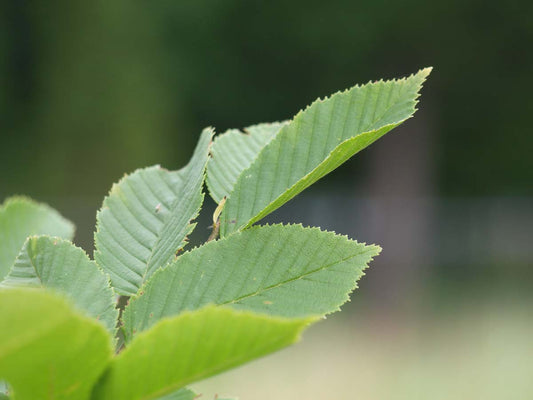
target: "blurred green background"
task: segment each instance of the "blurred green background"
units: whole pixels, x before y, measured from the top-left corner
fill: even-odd
[[[445,2],[403,1],[268,1],[214,0],[96,1],[86,2],[7,0],[0,7],[0,200],[11,194],[26,194],[56,207],[79,226],[76,242],[91,252],[96,210],[113,182],[134,169],[154,164],[177,169],[187,162],[202,127],[215,126],[218,132],[256,123],[287,119],[316,98],[370,80],[403,76],[429,65],[435,68],[424,89],[417,115],[270,217],[270,221],[294,221],[342,232],[361,241],[380,243],[384,248],[345,311],[309,334],[300,346],[199,386],[207,393],[242,394],[241,398],[372,399],[454,398],[459,399],[533,399],[532,379],[533,231],[533,138],[531,134],[533,51],[533,3],[525,0],[496,1],[450,0]],[[208,236],[209,212],[200,219],[197,238]]]

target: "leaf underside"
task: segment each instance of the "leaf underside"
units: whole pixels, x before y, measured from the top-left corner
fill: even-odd
[[[297,341],[302,330],[316,319],[285,319],[240,312],[226,308],[212,306],[161,321],[151,329],[136,337],[124,351],[113,360],[110,367],[96,388],[94,398],[101,400],[141,400],[156,399],[188,384],[205,378],[280,349]]]
[[[240,174],[250,166],[264,146],[275,136],[287,122],[276,122],[274,123],[265,123],[252,126],[245,128],[244,132],[234,129],[228,131],[216,137],[211,148],[211,156],[207,168],[207,177],[206,182],[211,196],[218,204],[222,198],[230,194]]]
[[[187,237],[196,225],[191,223],[197,216],[203,201],[202,189],[210,144],[213,133],[212,129],[204,129],[190,163],[179,171],[168,171],[156,166],[135,171],[113,186],[97,216],[97,231],[95,235],[95,260],[110,276],[112,285],[120,295],[133,295],[149,277],[159,268],[169,263],[186,244]]]
[[[95,262],[90,260],[84,251],[66,240],[45,236],[39,237],[30,237],[25,243],[10,272],[0,284],[0,288],[21,287],[43,287],[53,289],[64,294],[70,298],[76,306],[105,325],[113,337],[119,312],[115,308],[114,295],[106,276],[97,266]]]
[[[13,391],[13,398],[17,400],[51,399],[58,400],[88,400],[93,385],[111,359],[112,350],[108,334],[103,326],[90,318],[78,314],[64,299],[45,290],[27,289],[0,290],[0,369],[0,379],[6,379]]]
[[[157,398],[157,400],[194,400],[198,398],[197,394],[191,390],[186,388],[183,388],[173,393],[166,395]]]
[[[338,310],[349,298],[349,293],[356,287],[356,283],[371,260],[380,251],[380,247],[361,244],[342,236],[315,228],[305,228],[300,225],[274,225],[253,227],[218,241],[209,243],[184,254],[165,269],[158,271],[138,295],[132,298],[123,315],[124,329],[127,340],[131,339],[134,333],[147,329],[161,318],[176,315],[186,310],[194,310],[209,304],[228,305],[234,308],[285,317],[301,317],[327,314]]]
[[[49,235],[61,237],[67,239],[72,239],[74,235],[74,225],[63,217],[56,211],[46,205],[35,202],[27,198],[21,197],[14,197],[6,200],[0,208],[0,281],[7,275],[22,247],[27,237],[33,235]]]
[[[9,399],[8,394],[9,390],[8,386],[5,381],[0,381],[0,400],[7,400]]]
[[[336,168],[358,152],[413,115],[421,86],[432,69],[427,68],[407,78],[389,81],[381,81],[355,87],[347,91],[337,93],[324,100],[318,100],[295,116],[260,152],[254,162],[240,174],[228,199],[221,217],[221,235],[224,236],[247,227],[258,221],[288,201],[322,177]]]

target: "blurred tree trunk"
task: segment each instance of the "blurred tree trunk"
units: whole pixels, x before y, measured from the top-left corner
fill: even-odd
[[[435,161],[432,155],[433,130],[428,109],[428,99],[424,99],[424,109],[416,114],[414,119],[408,121],[401,128],[388,134],[386,138],[371,148],[370,154],[368,180],[365,192],[371,199],[368,212],[364,214],[363,226],[367,227],[372,238],[383,247],[382,254],[374,261],[366,282],[376,299],[377,303],[387,307],[394,305],[401,307],[415,298],[421,287],[427,268],[431,266],[430,258],[432,213],[433,176]]]
[[[48,195],[89,195],[106,192],[113,181],[135,168],[156,163],[164,163],[182,152],[166,140],[174,130],[177,112],[170,100],[172,92],[162,77],[163,62],[160,56],[163,52],[153,18],[147,17],[144,5],[120,0],[112,2],[98,0],[93,2],[11,2],[0,10],[0,22],[5,22],[0,31],[0,50],[4,50],[0,63],[0,74],[6,82],[5,94],[0,95],[0,105],[5,104],[8,123],[2,129],[3,141],[8,144],[0,152],[4,160],[18,165],[17,171],[7,170],[0,171],[0,179],[6,185],[5,192],[21,191],[37,196]]]

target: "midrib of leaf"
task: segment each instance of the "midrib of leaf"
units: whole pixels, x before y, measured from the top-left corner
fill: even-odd
[[[328,314],[336,311],[346,302],[373,256],[377,255],[380,249],[376,246],[367,246],[339,235],[314,228],[305,228],[300,225],[269,225],[255,227],[207,244],[186,253],[163,270],[159,270],[132,300],[125,310],[123,317],[126,342],[137,333],[147,329],[161,318],[177,315],[187,310],[194,310],[208,304],[225,305],[260,313],[285,317],[297,317]],[[276,291],[285,289],[291,290],[276,301]],[[303,296],[317,296],[314,301],[299,301]],[[264,306],[275,302],[277,306]],[[268,299],[268,304],[260,301]]]
[[[24,249],[19,255],[19,257],[23,256],[26,262],[27,261],[28,262],[34,271],[40,286],[42,287],[43,285],[43,281],[37,268],[36,264],[34,263],[34,259],[32,255],[33,250],[28,246],[28,242],[31,238],[32,237],[28,238],[23,248],[27,249],[27,257],[24,253]],[[0,287],[2,286],[2,282],[0,282]]]
[[[163,224],[158,231],[153,232],[146,222],[145,224],[137,219],[142,217],[142,214],[137,214],[128,207],[128,203],[123,201],[124,206],[132,216],[134,223],[139,223],[145,229],[152,233],[156,239],[155,243],[152,247],[148,246],[133,234],[127,224],[121,221],[121,218],[115,215],[112,208],[108,208],[116,221],[130,236],[141,247],[148,251],[150,255],[146,261],[131,252],[129,254],[145,265],[144,273],[139,275],[144,281],[152,263],[154,255],[163,245],[161,242],[161,237],[167,226],[174,222],[172,218],[176,218],[175,212],[179,202],[177,197],[170,208],[171,216],[162,222]],[[164,183],[166,187],[177,196],[183,189],[183,178],[180,179],[180,184],[173,187],[163,178],[159,181]],[[152,212],[138,196],[134,189],[126,179],[123,184],[130,186],[131,191],[145,210],[148,212]],[[141,179],[152,192],[150,193],[156,198],[156,194],[151,185],[145,178],[143,174],[139,174]],[[120,243],[113,238],[110,239],[120,246]],[[175,177],[180,177],[179,171],[175,172]],[[182,246],[184,242],[182,241],[178,246]],[[106,247],[105,242],[100,245]],[[115,255],[116,259],[120,258]],[[162,219],[160,216],[158,219]]]
[[[226,308],[208,306],[198,310],[192,311],[160,321],[157,325],[137,336],[123,352],[113,360],[108,371],[102,378],[96,388],[93,399],[112,400],[146,400],[159,398],[188,384],[278,350],[297,341],[306,327],[317,320],[317,317],[287,319],[233,310]]]
[[[256,291],[225,302],[217,303],[217,305],[221,306],[234,304],[251,297],[259,296],[271,290],[273,290],[287,284],[304,279],[309,276],[325,270],[330,269],[336,265],[341,264],[368,252],[369,252],[369,248],[365,248],[361,252],[344,258],[323,266],[294,277],[269,286],[266,286],[261,290]],[[268,274],[263,278],[263,282],[268,281],[274,268],[271,268]],[[310,237],[308,237],[298,252],[301,252],[310,239]],[[254,269],[250,267],[247,278],[251,275]],[[279,255],[285,249],[281,248],[277,250]],[[241,291],[248,279],[245,279],[241,287]],[[263,246],[260,251],[263,252],[268,246]],[[206,290],[200,298],[202,299],[209,288],[206,288]],[[300,269],[305,270],[309,263],[309,261],[305,266]],[[338,241],[335,245],[334,249],[338,248]],[[227,283],[231,277],[228,275],[226,282]],[[240,257],[235,264],[239,265]],[[315,253],[321,249],[317,248],[316,247]],[[314,259],[314,254],[310,258],[310,259]],[[297,254],[293,258],[298,259]],[[168,303],[168,298],[164,305]],[[224,286],[221,291],[224,292]],[[277,259],[278,255],[274,258]]]
[[[316,167],[308,173],[273,200],[260,212],[246,223],[242,229],[248,228],[276,209],[282,204],[286,202],[317,181],[312,178],[320,179],[323,175],[321,173],[324,167],[328,166],[331,160],[332,155],[336,153],[338,149],[344,145],[359,141],[361,142],[369,136],[376,134],[376,131],[369,131],[360,134],[341,143],[333,150],[329,153],[328,157]],[[377,132],[383,131],[383,133],[377,135],[370,144],[381,137],[390,130],[404,122],[403,120],[397,124],[393,124],[385,126]],[[354,154],[350,154],[343,162],[352,157]]]
[[[146,264],[146,270],[142,278],[142,285],[146,282],[148,276],[154,269],[164,266],[167,262],[168,257],[165,253],[172,244],[173,237],[183,237],[178,247],[174,252],[183,248],[186,243],[186,237],[195,226],[189,221],[196,219],[199,213],[199,208],[194,206],[193,198],[196,193],[194,193],[194,186],[198,186],[197,180],[190,179],[186,179],[184,184],[181,188],[182,197],[178,196],[173,203],[171,217],[167,219],[158,233],[158,237],[154,246],[151,250],[151,254]],[[195,164],[191,161],[191,164],[184,172],[185,177],[194,170]],[[187,210],[182,213],[175,213],[183,204],[187,204]],[[199,169],[201,172],[199,179],[204,180],[205,173],[203,168]],[[200,207],[203,202],[204,196],[202,192],[200,203]],[[183,221],[185,218],[187,222],[184,225]],[[193,216],[190,219],[191,212]]]
[[[222,306],[237,303],[245,299],[253,297],[258,296],[264,293],[290,283],[300,280],[304,279],[309,276],[333,267],[338,264],[341,264],[351,259],[360,256],[366,252],[362,252],[357,254],[353,255],[316,269],[305,273],[297,277],[291,278],[273,285],[265,287],[264,289],[236,298],[226,302],[222,302],[218,305]],[[267,275],[264,279],[266,281],[271,275]]]
[[[274,200],[259,214],[248,223],[246,227],[251,225],[264,216],[271,212],[270,209],[275,203],[287,193],[291,193],[294,188],[299,183],[300,172],[296,169],[288,168],[292,175],[288,175],[286,186],[290,188],[286,192],[281,194]],[[346,137],[346,123],[350,109],[350,106],[353,102],[354,96],[350,96],[346,109],[346,113],[342,121],[342,126],[341,137]],[[335,148],[328,153],[328,157],[300,179],[304,181],[313,175],[313,173],[326,163],[335,150]],[[333,121],[333,115],[335,110],[334,105],[339,97],[332,97],[331,100],[333,105],[330,109],[328,119],[329,129],[327,139],[331,134],[331,125]],[[308,141],[307,157],[305,157],[305,164],[303,170],[307,172],[310,159],[312,140]],[[316,126],[316,122],[318,111],[318,107],[313,110],[313,122],[311,128],[311,132],[310,136],[314,137]],[[363,119],[362,117],[365,110],[368,97],[368,91],[366,91],[359,118],[358,119],[360,125]],[[376,124],[375,115],[379,98],[379,94],[381,91],[381,86],[378,86],[378,93],[374,107],[373,116],[374,121],[367,125],[372,126]],[[302,126],[302,120],[297,120],[297,130],[301,132]],[[369,127],[365,127],[360,135],[371,133],[373,131],[368,131]],[[295,158],[294,153],[289,158],[291,162],[291,167]],[[293,151],[297,151],[297,146],[293,146]],[[359,124],[355,131],[361,130]],[[340,144],[345,143],[351,139],[347,139]],[[314,182],[310,182],[306,187],[310,186]],[[272,185],[271,197],[274,187]],[[388,113],[386,109],[383,114]],[[328,151],[326,146],[324,152]],[[388,92],[392,93],[392,89]],[[295,182],[290,186],[291,182]]]
[[[197,224],[192,222],[198,215],[204,197],[202,190],[210,143],[213,132],[209,127],[203,131],[190,162],[179,171],[166,171],[157,166],[138,170],[114,185],[101,210],[98,214],[97,223],[95,260],[110,276],[113,287],[119,294],[132,295],[145,283],[156,270],[170,262],[187,243],[187,237]]]

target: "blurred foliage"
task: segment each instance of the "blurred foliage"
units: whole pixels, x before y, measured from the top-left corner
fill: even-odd
[[[119,176],[138,167],[159,163],[172,168],[184,164],[203,126],[212,125],[219,131],[263,121],[284,120],[318,96],[373,79],[407,74],[429,64],[436,68],[424,94],[424,109],[431,113],[440,194],[449,195],[531,195],[533,135],[527,134],[533,102],[526,86],[531,84],[533,53],[527,50],[533,41],[532,21],[533,3],[525,0],[511,0],[504,3],[475,0],[438,2],[377,0],[373,1],[338,0],[331,2],[318,1],[186,0],[68,2],[64,1],[37,2],[28,0],[2,2],[0,16],[0,131],[3,139],[0,149],[0,195],[21,191],[33,195],[102,195]]]
[[[194,389],[210,400],[215,393],[224,394],[239,393],[240,398],[252,398],[256,400],[283,399],[366,399],[397,400],[430,399],[435,400],[468,399],[498,400],[503,399],[528,400],[533,397],[532,365],[533,345],[531,338],[533,327],[530,310],[533,303],[528,299],[497,292],[491,297],[445,297],[442,302],[434,298],[424,298],[424,308],[413,314],[380,315],[378,310],[369,308],[368,304],[351,314],[343,313],[328,318],[327,323],[318,325],[305,336],[300,344],[261,361],[194,385]]]

